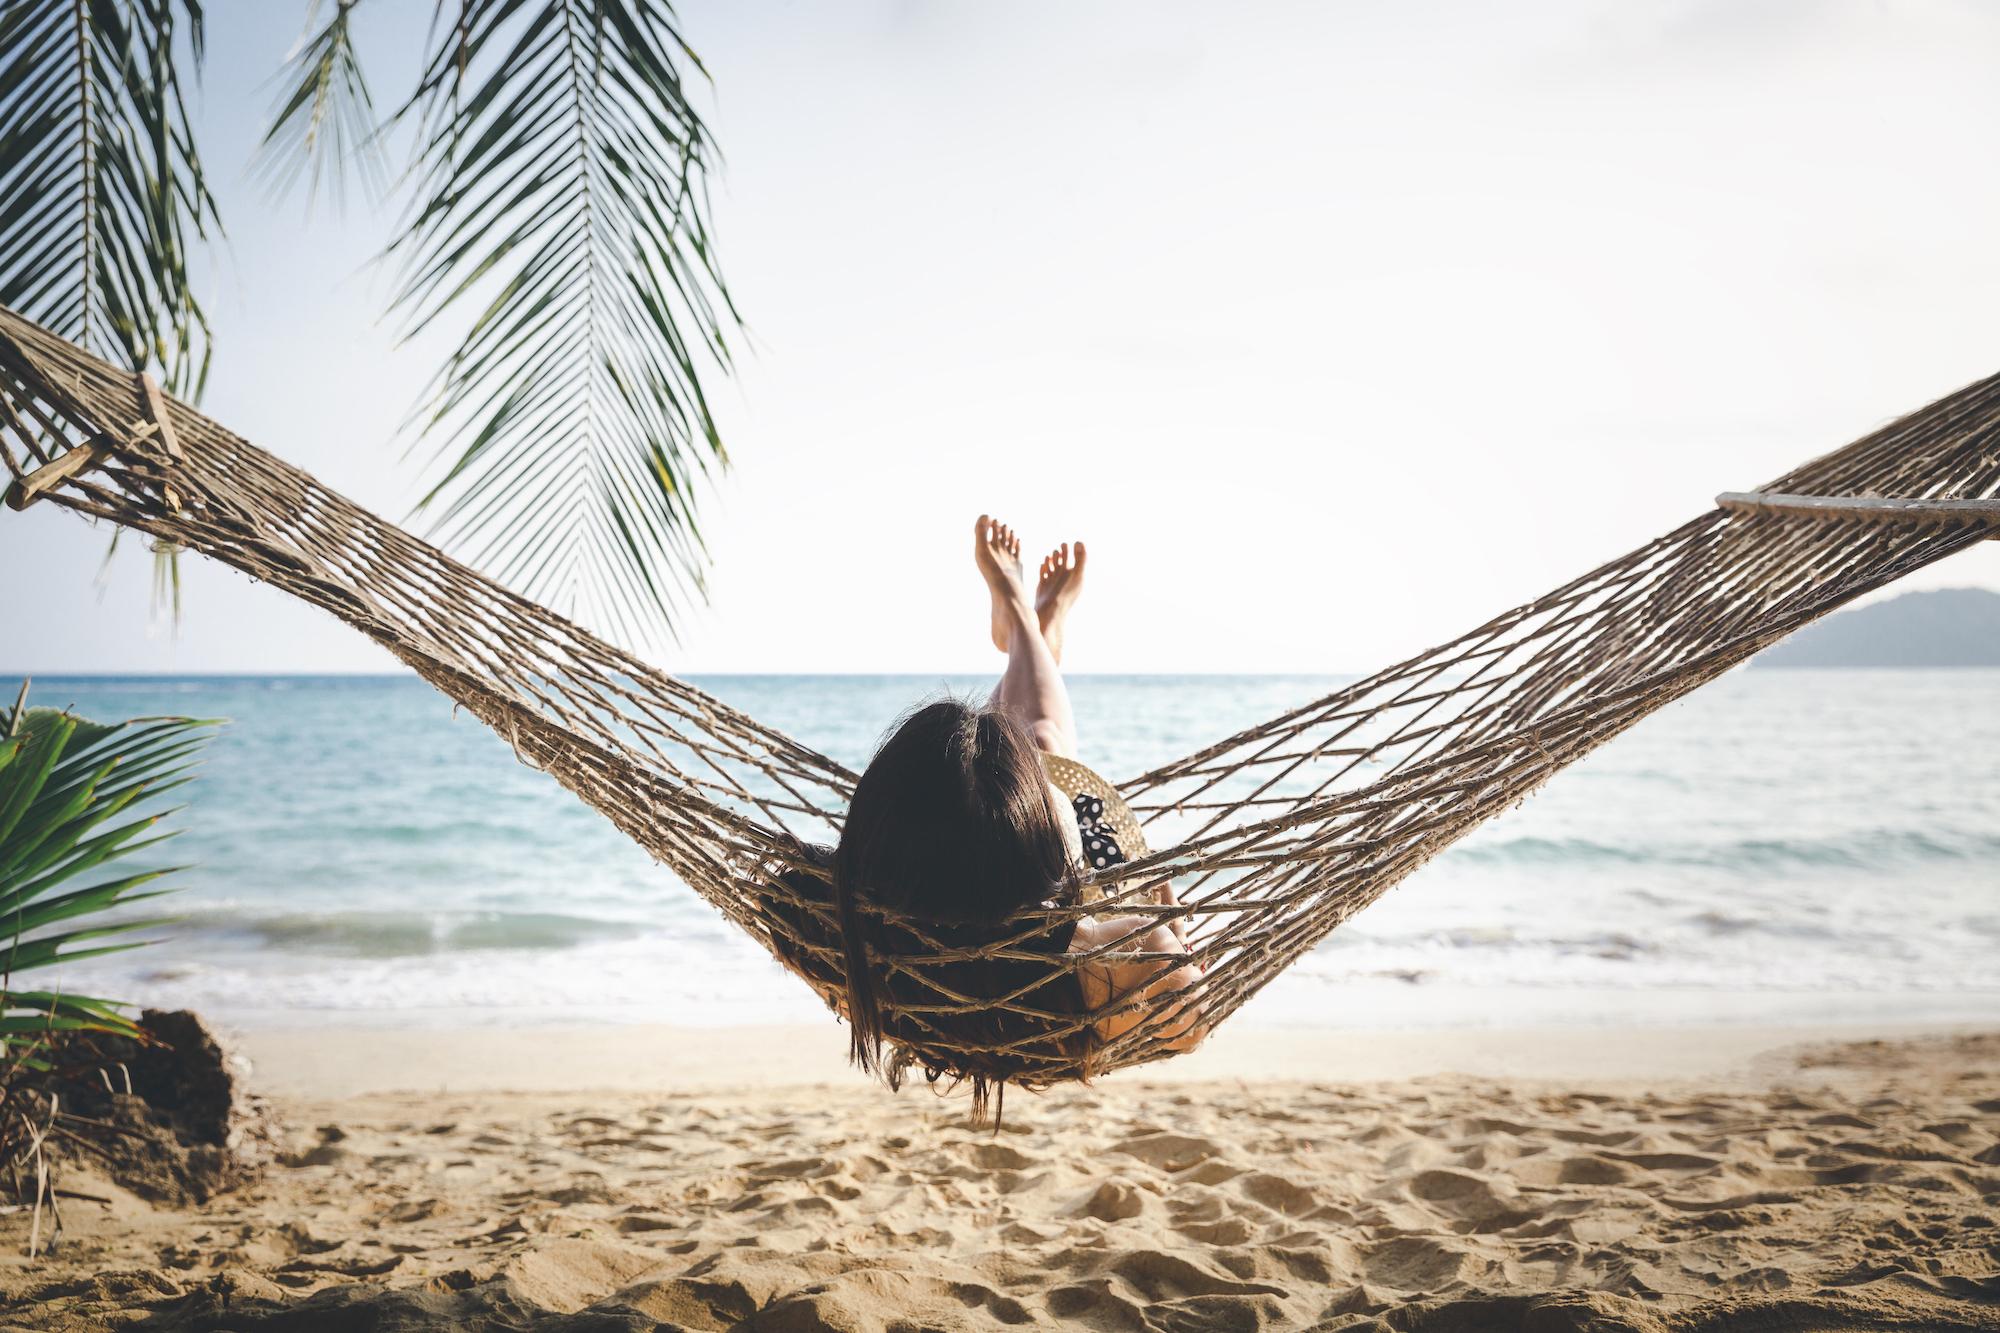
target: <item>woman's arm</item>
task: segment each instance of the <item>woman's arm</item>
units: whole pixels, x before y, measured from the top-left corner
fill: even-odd
[[[1130,959],[1113,956],[1087,961],[1079,969],[1084,1006],[1091,1012],[1118,1004],[1095,1023],[1099,1038],[1110,1041],[1149,1021],[1163,999],[1194,985],[1204,974],[1194,963],[1175,964],[1164,958]],[[1148,924],[1150,918],[1122,916],[1080,922],[1070,949],[1081,954],[1108,947],[1116,953],[1180,955],[1188,951],[1177,922]],[[1151,1034],[1175,1051],[1190,1051],[1206,1037],[1208,1029],[1190,999],[1186,1003],[1165,1005],[1165,1016],[1151,1026]],[[1174,901],[1164,882],[1159,888],[1162,902]]]

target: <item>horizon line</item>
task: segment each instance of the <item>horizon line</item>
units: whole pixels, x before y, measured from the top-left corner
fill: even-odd
[[[69,680],[178,680],[201,679],[399,679],[424,680],[412,669],[402,671],[344,670],[230,670],[152,671],[92,670],[0,671],[0,680],[64,679]],[[921,678],[941,676],[997,676],[998,672],[990,670],[832,670],[820,671],[738,670],[664,671],[670,677],[688,679],[703,677],[774,677],[820,678],[837,677]],[[1315,669],[1295,670],[1076,671],[1063,673],[1066,678],[1110,677],[1267,677],[1271,678],[1360,676],[1360,672]]]

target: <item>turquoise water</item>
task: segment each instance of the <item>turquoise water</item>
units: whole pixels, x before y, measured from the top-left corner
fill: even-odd
[[[1540,1022],[2000,1018],[2000,672],[1739,671],[1645,723],[1434,862],[1346,927],[1247,1008],[1245,1022],[1394,1026]],[[63,984],[153,1004],[194,1006],[233,1024],[638,1021],[705,1023],[819,1021],[812,997],[605,822],[414,678],[40,678],[31,699],[101,718],[168,712],[229,718],[179,819],[180,923],[160,946],[65,969]],[[1086,759],[1115,777],[1137,773],[1333,687],[1334,677],[1081,677],[1072,683]],[[930,694],[981,692],[987,679],[786,676],[701,678],[701,686],[857,768],[898,712]]]

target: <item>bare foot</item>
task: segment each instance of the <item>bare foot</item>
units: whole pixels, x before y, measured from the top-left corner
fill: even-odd
[[[991,633],[994,644],[1003,653],[1008,650],[1015,605],[1026,606],[1019,537],[1007,526],[982,514],[975,523],[975,562],[990,591],[992,599]]]
[[[1061,662],[1064,629],[1068,613],[1081,592],[1087,551],[1081,541],[1063,544],[1047,556],[1041,564],[1034,602],[1034,606],[1044,639],[1056,661]]]

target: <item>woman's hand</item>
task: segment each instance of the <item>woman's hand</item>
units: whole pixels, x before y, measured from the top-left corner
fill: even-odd
[[[1178,914],[1164,920],[1182,951],[1190,951],[1188,920],[1185,915]],[[1170,879],[1163,879],[1150,886],[1152,901],[1163,906],[1178,906],[1179,902]],[[1196,965],[1205,973],[1207,965],[1205,961],[1197,960]]]

